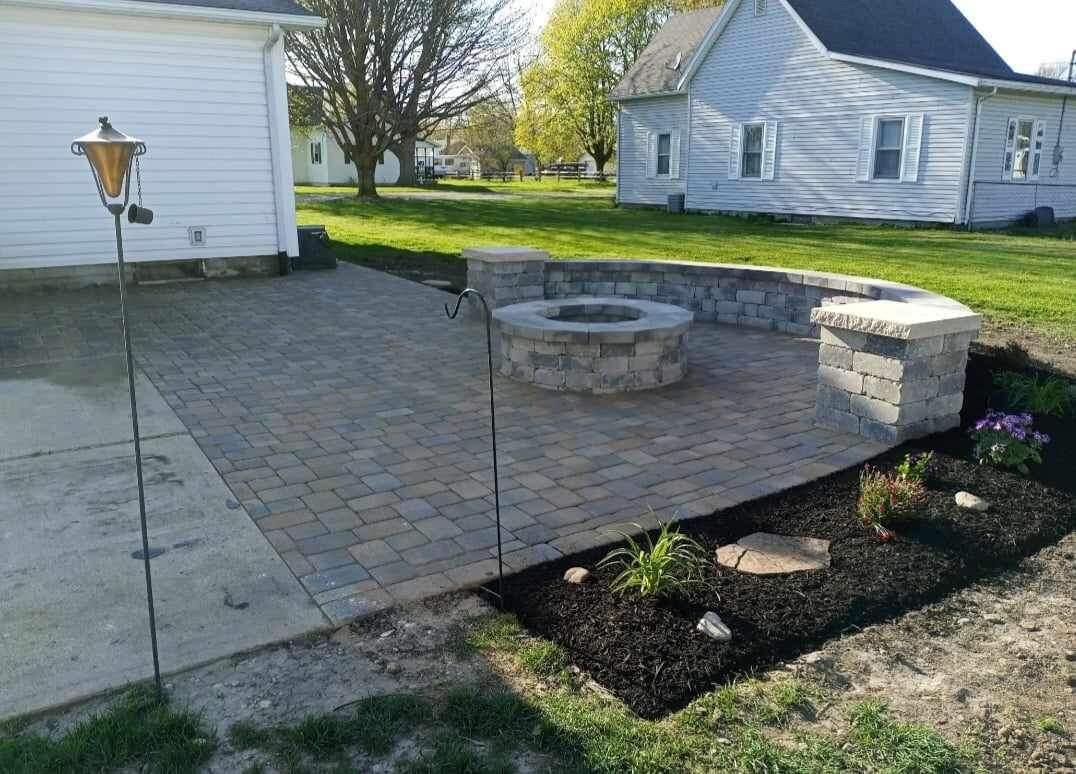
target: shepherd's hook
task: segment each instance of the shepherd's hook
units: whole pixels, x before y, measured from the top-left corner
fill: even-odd
[[[491,315],[488,304],[482,293],[472,288],[467,288],[458,295],[454,309],[450,310],[448,304],[443,305],[448,319],[455,319],[465,298],[474,295],[481,301],[484,312],[486,327],[491,432],[492,444],[494,489],[497,536],[498,579],[498,589],[495,594],[502,609],[504,605],[503,588],[503,561],[499,491],[499,480],[494,390],[492,343],[491,328]]]

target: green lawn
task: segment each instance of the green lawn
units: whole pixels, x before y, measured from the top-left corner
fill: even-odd
[[[404,186],[392,185],[378,186],[378,192],[388,196],[401,193],[417,193],[444,192],[513,194],[527,196],[546,194],[570,194],[576,196],[613,197],[615,184],[589,181],[561,180],[548,176],[539,181],[529,178],[523,180],[511,179],[507,182],[495,180],[443,179],[433,185],[417,186]],[[320,186],[300,185],[295,188],[296,194],[335,195],[354,195],[355,186]]]
[[[920,286],[958,299],[999,325],[1013,325],[1063,340],[1076,340],[1076,228],[1068,225],[1047,236],[1025,233],[966,232],[943,228],[919,229],[857,225],[800,226],[721,216],[669,216],[660,211],[613,207],[611,187],[591,183],[563,182],[495,184],[464,181],[436,186],[434,190],[501,191],[517,194],[509,198],[442,200],[387,199],[373,203],[344,200],[299,203],[299,223],[325,223],[341,258],[360,261],[420,255],[454,258],[466,247],[488,245],[526,245],[548,250],[554,258],[614,257],[725,262],[821,270],[886,279]],[[557,196],[542,196],[535,191],[553,191],[562,186]]]

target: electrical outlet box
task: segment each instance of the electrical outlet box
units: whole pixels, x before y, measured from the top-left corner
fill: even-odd
[[[200,247],[205,246],[207,238],[206,228],[202,226],[190,226],[188,229],[189,240],[192,247]]]

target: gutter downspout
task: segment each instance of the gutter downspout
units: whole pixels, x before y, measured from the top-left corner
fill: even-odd
[[[281,200],[283,186],[280,173],[281,160],[277,149],[278,138],[277,126],[279,117],[275,96],[275,69],[273,65],[272,51],[283,35],[283,31],[279,24],[273,23],[269,30],[269,35],[263,47],[263,70],[267,105],[271,169],[274,188],[275,214],[278,255],[281,261],[281,273],[287,273],[285,263],[290,270],[290,263],[287,258],[287,237],[284,231],[283,214],[285,210]]]
[[[990,94],[977,95],[974,119],[974,127],[972,135],[972,152],[965,180],[964,222],[966,227],[969,232],[972,228],[971,218],[974,199],[974,180],[978,148],[982,106],[985,101],[996,96],[999,88],[995,86]]]

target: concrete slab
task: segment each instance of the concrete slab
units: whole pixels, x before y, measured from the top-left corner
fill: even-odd
[[[93,357],[0,370],[0,387],[3,397],[0,407],[0,460],[132,440],[129,397],[124,355]],[[186,428],[145,376],[137,373],[136,388],[139,405],[140,434],[143,438],[186,432]]]
[[[141,547],[132,447],[124,443],[0,462],[0,676],[0,718],[54,706],[152,675],[142,563],[131,555]],[[151,548],[164,550],[152,560],[162,669],[173,671],[310,631],[327,621],[242,508],[229,508],[230,491],[188,434],[147,440],[144,447]],[[156,393],[151,386],[140,394],[150,406]],[[169,426],[162,416],[157,427]]]

